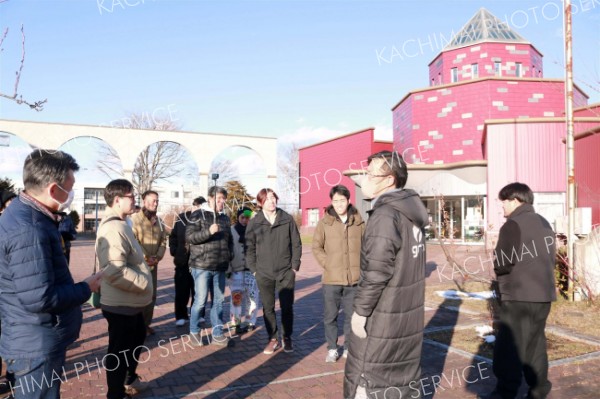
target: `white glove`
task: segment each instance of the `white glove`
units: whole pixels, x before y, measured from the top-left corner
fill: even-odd
[[[351,324],[352,332],[358,337],[362,339],[366,338],[367,337],[367,333],[365,328],[367,320],[367,316],[362,316],[354,312],[351,319]]]

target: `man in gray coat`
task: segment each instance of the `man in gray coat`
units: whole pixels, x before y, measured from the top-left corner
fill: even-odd
[[[406,164],[397,152],[382,151],[368,157],[368,167],[362,181],[361,188],[365,198],[373,198],[361,251],[360,280],[355,294],[354,307],[351,323],[353,334],[350,335],[349,352],[345,367],[344,398],[373,398],[378,397],[397,398],[420,397],[419,382],[421,373],[420,362],[424,323],[425,253],[424,227],[428,224],[428,214],[418,194],[412,190],[404,189],[408,176]]]

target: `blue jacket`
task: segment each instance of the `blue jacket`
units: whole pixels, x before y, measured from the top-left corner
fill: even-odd
[[[7,359],[24,358],[32,358],[64,353],[67,347],[78,338],[82,321],[82,312],[80,306],[92,295],[88,284],[83,282],[75,284],[69,270],[61,245],[61,241],[56,222],[35,208],[21,201],[20,197],[13,201],[0,218],[0,313],[2,320],[2,333],[0,339],[0,356]]]

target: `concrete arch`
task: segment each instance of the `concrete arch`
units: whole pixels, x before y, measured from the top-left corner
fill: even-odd
[[[193,155],[192,149],[178,142],[170,140],[162,140],[151,143],[147,146],[142,149],[143,152],[150,147],[156,144],[165,143],[169,143],[179,145],[182,151],[184,151],[184,158],[190,156],[190,160],[186,159],[185,162],[189,162],[189,166],[193,166],[196,172],[200,170],[197,162]],[[136,163],[138,158],[140,154],[141,156],[141,151],[136,157]],[[129,178],[133,176],[127,176]],[[181,177],[180,175],[176,177]],[[162,180],[164,179],[159,179]]]
[[[261,162],[261,166],[263,166],[265,170],[265,177],[268,177],[267,168],[267,166],[264,159],[259,152],[258,152],[254,149],[248,146],[237,144],[233,145],[231,145],[227,147],[222,151],[216,154],[215,155],[210,162],[211,167],[213,163],[218,160],[220,156],[230,150],[233,150],[239,148],[243,149],[248,150],[254,154],[259,158]],[[237,159],[233,159],[233,162],[237,161]]]
[[[260,155],[264,162],[269,183],[274,185],[277,174],[277,139],[264,137],[173,131],[140,130],[109,127],[54,123],[0,120],[0,131],[6,131],[19,137],[36,147],[51,149],[56,149],[73,138],[90,136],[101,139],[108,143],[114,148],[122,162],[125,175],[130,174],[134,167],[137,157],[147,146],[160,141],[170,141],[180,144],[188,149],[192,155],[199,169],[201,190],[205,190],[208,186],[208,174],[214,154],[218,154],[230,146],[239,145],[247,146]]]
[[[24,162],[27,157],[35,148],[28,142],[22,138],[8,131],[4,131],[0,128],[0,178],[8,178],[12,181],[16,188],[23,188],[23,182],[21,176]]]
[[[110,180],[122,177],[123,162],[119,157],[115,148],[108,142],[99,137],[87,135],[71,138],[57,148],[68,153],[76,159],[81,168],[77,175],[79,176],[77,180],[82,180],[89,184],[96,186],[103,186]],[[111,170],[106,169],[103,173],[99,166],[95,157],[99,155],[106,157],[108,153],[113,154],[117,158],[113,161],[119,165],[110,165]],[[102,147],[106,147],[106,150],[101,150]]]
[[[249,192],[253,195],[259,190],[265,186],[269,186],[275,182],[267,174],[267,166],[261,154],[251,147],[241,144],[236,144],[228,147],[214,157],[211,163],[212,166],[217,166],[219,161],[227,161],[231,162],[232,170],[233,174],[237,176],[237,179],[241,181]],[[233,177],[226,172],[224,176]],[[215,168],[211,168],[211,172],[216,172]]]

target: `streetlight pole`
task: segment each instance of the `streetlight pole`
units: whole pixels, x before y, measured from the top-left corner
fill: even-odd
[[[95,193],[95,231],[97,235],[98,227],[98,191],[96,188]]]
[[[575,299],[574,285],[574,269],[575,265],[574,258],[574,242],[575,236],[574,232],[575,196],[574,148],[574,139],[573,102],[574,97],[573,82],[572,39],[572,9],[570,0],[564,0],[564,27],[565,49],[565,101],[566,127],[567,191],[567,209],[568,207],[567,240],[568,278],[568,291],[572,301]]]
[[[216,200],[217,194],[215,190],[214,195],[214,201],[213,199],[214,205],[214,222],[216,225],[217,221],[217,209]],[[211,177],[214,182],[214,185],[215,189],[217,185],[217,181],[219,177],[219,174],[217,173],[212,173]]]

